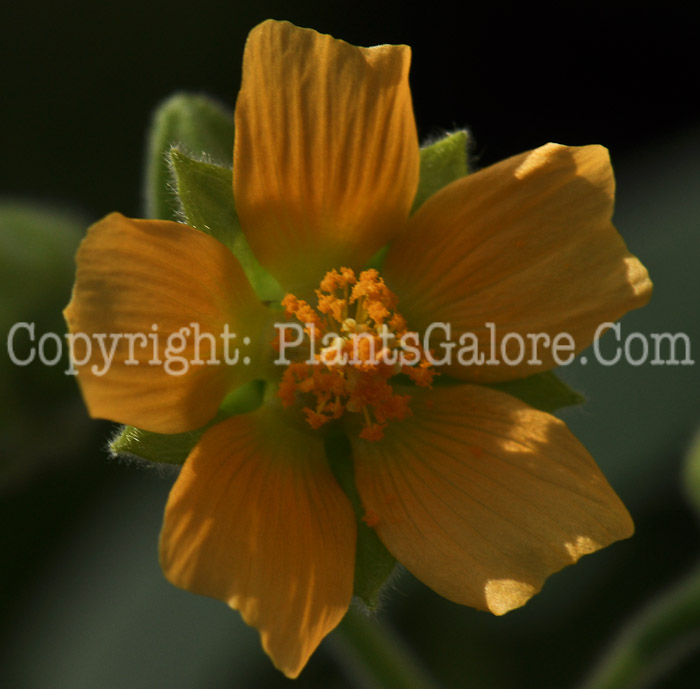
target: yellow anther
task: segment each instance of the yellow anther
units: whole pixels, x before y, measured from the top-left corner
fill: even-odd
[[[409,395],[398,395],[389,381],[395,374],[404,373],[418,385],[429,386],[435,374],[421,349],[415,356],[418,335],[406,331],[406,321],[396,310],[398,300],[375,270],[363,271],[358,279],[350,268],[327,272],[316,291],[317,301],[316,308],[288,293],[281,302],[289,316],[304,324],[308,339],[305,359],[316,363],[291,363],[283,375],[278,394],[286,408],[302,400],[306,422],[315,430],[347,413],[361,413],[365,424],[359,436],[371,442],[382,438],[388,422],[410,416]],[[318,354],[312,350],[313,343],[329,333],[336,334]],[[404,352],[402,337],[411,335],[411,351]]]
[[[320,362],[326,366],[330,367],[333,366],[343,365],[345,357],[344,354],[344,349],[346,342],[342,337],[335,337],[332,341],[330,345],[321,350],[320,358]]]

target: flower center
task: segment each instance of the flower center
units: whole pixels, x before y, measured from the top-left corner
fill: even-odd
[[[409,406],[410,395],[396,393],[389,379],[402,373],[421,387],[430,387],[435,374],[420,345],[417,333],[407,330],[406,321],[396,309],[398,299],[388,288],[376,270],[366,270],[357,277],[352,269],[343,268],[327,272],[316,291],[317,303],[316,308],[288,293],[281,302],[288,317],[296,319],[303,327],[303,343],[295,348],[281,381],[278,394],[286,408],[302,401],[307,424],[316,429],[348,412],[360,415],[364,424],[359,437],[372,441],[381,440],[388,421],[402,419],[411,414]],[[278,339],[276,346],[281,349],[282,341]]]

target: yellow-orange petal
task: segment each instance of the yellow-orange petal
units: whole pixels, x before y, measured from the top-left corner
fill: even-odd
[[[386,45],[362,49],[328,36],[284,22],[269,20],[252,29],[244,51],[242,84],[236,107],[233,186],[237,209],[246,236],[257,257],[287,290],[307,299],[329,268],[347,266],[357,270],[405,225],[418,183],[419,151],[408,79],[410,48]]]
[[[79,381],[90,415],[158,432],[173,433],[199,428],[214,416],[223,397],[231,390],[255,377],[260,358],[254,354],[265,309],[258,303],[237,260],[224,245],[202,232],[170,221],[132,220],[114,212],[91,227],[77,254],[77,275],[71,302],[64,312],[70,332],[76,338],[75,351]],[[226,325],[237,337],[230,340],[227,354],[221,335]],[[236,347],[241,347],[237,365],[226,365],[224,355],[233,360]],[[249,348],[241,344],[246,335],[252,339]],[[243,356],[250,354],[251,365],[243,365]],[[218,360],[218,365],[203,362]],[[196,332],[201,335],[198,346]]]
[[[169,497],[160,543],[161,563],[166,576],[173,584],[193,592],[218,598],[240,611],[245,621],[259,630],[264,649],[278,668],[291,678],[297,676],[321,640],[338,624],[348,607],[352,596],[356,529],[352,507],[332,475],[325,456],[322,439],[291,428],[264,407],[259,411],[231,418],[207,431],[186,461]]]
[[[388,285],[399,295],[401,311],[412,329],[423,330],[436,321],[451,323],[453,340],[468,332],[477,336],[480,350],[500,364],[465,367],[459,365],[448,367],[449,373],[462,379],[491,382],[523,377],[558,365],[544,340],[539,340],[537,356],[533,356],[529,339],[523,363],[507,366],[501,353],[502,338],[513,332],[524,338],[529,334],[547,333],[552,339],[561,332],[572,335],[575,353],[591,344],[599,324],[618,319],[629,310],[645,305],[652,287],[645,267],[630,253],[611,222],[615,184],[607,150],[600,146],[568,147],[549,143],[541,148],[513,157],[453,183],[430,198],[410,220],[409,228],[393,242],[382,271]],[[506,339],[506,357],[511,363],[518,360],[520,351],[516,337]],[[493,323],[496,335],[493,355],[487,323]],[[569,355],[561,348],[560,359]]]
[[[592,459],[562,421],[530,407],[508,395],[481,386],[463,385],[429,391],[417,390],[411,401],[413,415],[409,421],[388,424],[382,442],[370,443],[352,437],[357,486],[367,513],[375,515],[376,531],[390,552],[422,581],[446,598],[500,615],[522,605],[539,590],[549,575],[581,557],[633,533],[633,526],[628,513]]]

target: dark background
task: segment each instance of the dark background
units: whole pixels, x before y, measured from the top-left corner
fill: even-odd
[[[287,19],[360,45],[403,42],[413,47],[412,89],[420,136],[467,125],[474,131],[477,152],[484,165],[551,140],[568,144],[602,143],[620,155],[697,121],[698,54],[696,13],[691,3],[659,3],[654,9],[637,2],[576,3],[470,2],[455,3],[360,0],[353,2],[199,2],[126,0],[106,6],[88,0],[5,5],[2,11],[2,190],[73,204],[97,217],[117,208],[127,214],[138,214],[145,126],[155,105],[176,90],[204,92],[233,107],[239,83],[242,45],[250,28],[267,17]]]
[[[474,159],[482,166],[549,141],[571,144],[602,143],[610,149],[618,180],[617,226],[632,249],[648,267],[657,287],[651,306],[625,319],[625,330],[689,332],[700,360],[700,270],[700,204],[697,21],[689,3],[665,3],[651,9],[632,2],[559,4],[502,2],[445,4],[394,2],[311,3],[307,2],[123,2],[109,6],[71,0],[60,3],[37,2],[0,9],[2,80],[0,198],[67,212],[77,238],[88,224],[114,209],[133,216],[142,215],[142,172],[147,124],[156,105],[177,90],[210,94],[233,109],[239,82],[243,43],[250,28],[267,17],[287,19],[360,45],[407,43],[413,47],[412,90],[421,139],[461,126],[472,129]],[[112,426],[87,420],[74,381],[54,369],[11,369],[3,358],[2,459],[6,478],[0,486],[1,619],[0,685],[12,689],[251,687],[288,685],[261,654],[256,637],[226,606],[171,589],[160,577],[155,545],[169,479],[109,461],[103,448]],[[500,620],[445,602],[404,573],[389,593],[385,617],[401,634],[423,664],[448,687],[574,687],[627,619],[679,577],[698,560],[698,529],[680,487],[681,460],[700,417],[698,366],[688,368],[570,367],[563,375],[589,397],[588,405],[562,414],[591,451],[636,518],[637,536],[555,576],[529,606]],[[68,258],[59,284],[50,283],[40,265],[4,288],[2,307],[12,310],[31,285],[45,288],[26,308],[22,318],[60,329],[60,311],[69,298],[72,266]],[[338,645],[331,638],[312,659],[297,687],[349,687],[349,673],[337,670]],[[654,687],[696,688],[700,661],[685,657]]]

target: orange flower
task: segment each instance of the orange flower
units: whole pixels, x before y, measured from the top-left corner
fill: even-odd
[[[161,539],[161,562],[166,575],[175,585],[224,600],[260,631],[265,650],[285,675],[296,677],[320,641],[343,617],[352,596],[357,522],[351,504],[330,471],[322,435],[330,423],[346,428],[352,445],[355,479],[365,510],[364,523],[375,529],[387,549],[417,577],[449,600],[501,614],[524,604],[553,572],[634,531],[631,518],[586,451],[561,421],[485,384],[520,378],[555,367],[551,354],[544,351],[539,365],[450,366],[439,371],[460,384],[430,387],[433,374],[422,351],[411,380],[399,384],[388,364],[370,365],[276,367],[271,323],[281,315],[259,302],[232,253],[209,235],[176,222],[131,220],[114,213],[92,227],[79,252],[75,292],[65,314],[71,331],[88,334],[158,332],[164,338],[195,322],[209,333],[236,332],[238,343],[250,337],[250,365],[214,365],[203,363],[221,353],[220,341],[183,342],[179,355],[202,363],[172,376],[136,335],[116,340],[112,368],[102,377],[82,366],[79,379],[90,414],[164,434],[198,429],[213,418],[226,394],[248,381],[265,378],[273,391],[258,410],[228,418],[207,430],[186,461],[169,497]],[[242,85],[235,114],[234,195],[243,230],[253,253],[289,293],[285,303],[290,314],[311,316],[313,327],[345,326],[335,345],[343,352],[349,331],[424,333],[433,321],[451,323],[454,338],[471,331],[486,348],[492,321],[499,333],[571,333],[577,353],[591,343],[597,326],[647,302],[652,287],[644,267],[629,254],[611,222],[615,184],[606,150],[599,146],[572,147],[550,144],[457,180],[432,196],[409,218],[418,181],[419,151],[408,82],[410,51],[406,46],[357,47],[284,22],[267,21],[252,30],[245,48]],[[390,243],[380,276],[359,274],[373,255]],[[343,292],[348,281],[360,279],[359,292]],[[318,311],[310,305],[321,280]]]

